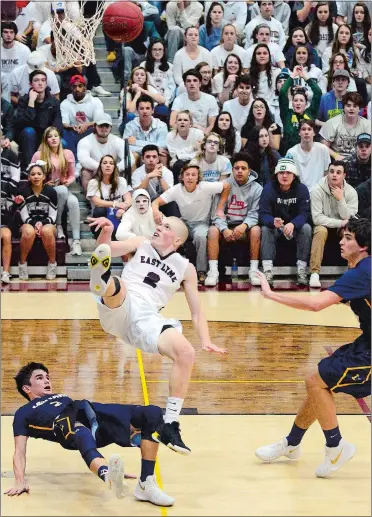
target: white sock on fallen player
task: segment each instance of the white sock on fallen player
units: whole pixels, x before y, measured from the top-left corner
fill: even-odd
[[[177,421],[179,420],[179,416],[183,405],[184,399],[183,399],[176,397],[168,397],[165,415],[164,416],[164,422],[167,423],[172,423],[173,421]]]

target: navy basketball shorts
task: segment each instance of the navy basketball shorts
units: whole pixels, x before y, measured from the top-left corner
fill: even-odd
[[[336,393],[341,392],[351,395],[356,398],[363,398],[371,395],[371,355],[370,344],[361,339],[357,339],[355,342],[341,346],[332,355],[321,360],[318,364],[318,371],[322,379],[327,385],[331,392]]]

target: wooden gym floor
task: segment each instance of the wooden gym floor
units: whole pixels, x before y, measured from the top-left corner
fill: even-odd
[[[240,293],[201,293],[203,306],[210,322],[210,330],[214,342],[229,349],[226,357],[200,352],[182,293],[177,293],[163,314],[181,319],[185,334],[198,349],[192,379],[181,422],[183,438],[193,451],[191,457],[183,457],[161,447],[159,451],[159,474],[164,490],[177,499],[174,508],[166,509],[136,502],[131,495],[120,502],[89,472],[78,454],[40,440],[29,440],[27,470],[31,493],[17,498],[1,497],[1,515],[70,515],[155,515],[225,515],[294,515],[370,515],[371,465],[370,429],[370,400],[357,401],[341,394],[336,397],[341,430],[345,438],[356,444],[357,452],[353,460],[330,480],[315,479],[314,470],[323,459],[324,437],[317,423],[308,431],[303,442],[303,455],[298,462],[281,461],[271,465],[260,464],[253,453],[259,445],[276,441],[288,433],[297,409],[305,393],[303,378],[320,360],[340,345],[351,341],[359,334],[357,322],[350,309],[341,304],[316,314],[285,308],[262,298],[258,292]],[[165,406],[168,389],[167,382],[171,362],[159,356],[143,354],[104,333],[100,326],[93,297],[88,293],[33,293],[2,293],[2,403],[1,464],[3,493],[12,483],[12,415],[24,401],[14,388],[13,374],[29,360],[43,361],[50,369],[54,391],[102,402],[144,403],[148,395],[149,403]],[[127,472],[139,474],[140,456],[138,449],[123,449],[111,446],[103,449],[105,456],[117,451],[123,456]],[[132,491],[137,482],[129,480]]]

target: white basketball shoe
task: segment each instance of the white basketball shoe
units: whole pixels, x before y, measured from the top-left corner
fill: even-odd
[[[154,475],[147,477],[145,482],[142,482],[139,478],[136,488],[134,492],[134,496],[136,500],[145,502],[150,502],[155,505],[162,506],[171,506],[175,503],[175,499],[169,496],[157,485],[156,480]]]
[[[124,481],[124,465],[123,461],[119,455],[115,454],[110,456],[109,461],[107,479],[111,489],[114,491],[117,498],[120,499],[124,498],[128,494],[129,490],[128,485]]]
[[[315,476],[322,478],[326,478],[330,477],[333,473],[340,469],[343,465],[353,458],[356,451],[356,446],[342,439],[337,447],[329,447],[325,446],[325,459],[323,463],[319,465],[315,472]]]
[[[265,462],[269,463],[283,456],[284,456],[292,460],[300,458],[301,453],[301,449],[300,445],[294,446],[289,446],[286,438],[283,438],[282,440],[276,443],[260,447],[255,452],[256,457]]]

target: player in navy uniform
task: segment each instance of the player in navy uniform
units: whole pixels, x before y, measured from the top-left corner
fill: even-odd
[[[261,273],[262,293],[264,297],[293,308],[312,311],[318,311],[340,302],[350,302],[350,307],[359,319],[362,333],[354,342],[340,347],[329,357],[322,359],[318,365],[318,370],[307,376],[306,381],[307,396],[298,413],[291,431],[288,436],[277,443],[256,449],[256,457],[269,463],[283,455],[293,460],[300,456],[300,443],[306,431],[314,421],[318,420],[326,438],[325,461],[314,471],[317,477],[325,478],[330,476],[352,458],[355,452],[355,446],[342,438],[338,425],[336,410],[333,394],[341,392],[349,394],[356,398],[362,398],[371,394],[371,260],[370,252],[371,240],[371,223],[366,219],[350,219],[345,228],[340,244],[342,257],[348,261],[349,270],[337,280],[333,286],[314,296],[298,296],[273,292]]]
[[[169,393],[163,425],[152,435],[154,439],[183,454],[190,454],[190,449],[182,442],[178,420],[187,391],[194,361],[195,351],[192,345],[182,334],[182,327],[179,321],[165,318],[159,313],[182,283],[191,314],[193,323],[201,340],[203,350],[225,353],[227,351],[213,344],[210,339],[207,321],[202,311],[199,297],[197,276],[194,266],[178,253],[177,249],[186,241],[188,234],[187,226],[177,217],[166,217],[157,228],[151,240],[139,237],[119,242],[111,242],[113,226],[109,219],[103,218],[91,219],[91,226],[102,229],[97,241],[99,245],[93,253],[90,261],[91,273],[90,290],[99,296],[98,309],[101,325],[105,331],[144,351],[165,355],[173,361],[169,383]],[[118,257],[130,253],[135,253],[132,259],[124,267],[121,279],[111,276],[110,268],[111,256]]]
[[[148,406],[113,404],[102,404],[85,400],[74,400],[65,394],[53,393],[48,368],[41,363],[31,362],[21,368],[15,378],[18,390],[29,402],[16,411],[13,423],[13,431],[15,442],[15,450],[13,458],[15,486],[4,492],[10,496],[19,495],[30,490],[25,480],[26,450],[28,437],[39,438],[59,443],[65,449],[78,450],[90,470],[114,489],[118,498],[125,497],[128,488],[124,481],[124,469],[122,459],[117,455],[112,455],[108,463],[97,449],[114,443],[123,447],[140,446],[142,459],[141,468],[141,475],[134,493],[136,500],[147,501],[160,506],[172,506],[175,500],[162,491],[155,482],[154,469],[159,444],[153,441],[151,435],[163,422],[162,411],[158,406]]]

